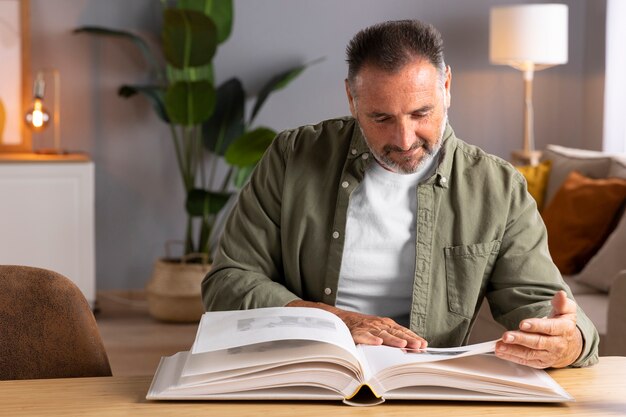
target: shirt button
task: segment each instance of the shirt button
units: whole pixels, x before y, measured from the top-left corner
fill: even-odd
[[[334,239],[338,239],[339,237],[339,233],[340,232],[334,231],[332,235],[332,236]]]
[[[330,288],[326,288],[325,287],[324,292],[326,295],[331,295],[332,291]]]
[[[362,155],[362,159],[367,160],[369,156],[370,155],[366,153]]]
[[[442,176],[439,181],[441,185],[443,185],[447,183],[447,178]]]
[[[357,150],[358,149],[354,148],[351,150],[351,154],[353,155],[356,155],[357,154]]]
[[[347,188],[349,185],[350,184],[346,181],[343,181],[345,182],[341,182],[343,183],[341,184],[343,188]]]

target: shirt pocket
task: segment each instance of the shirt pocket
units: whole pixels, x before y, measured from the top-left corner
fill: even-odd
[[[486,279],[490,274],[498,254],[501,242],[496,240],[491,242],[457,246],[444,248],[448,305],[449,311],[470,319],[472,318],[477,307],[479,297],[486,283]]]

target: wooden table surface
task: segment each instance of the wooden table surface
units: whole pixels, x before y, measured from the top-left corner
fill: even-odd
[[[153,377],[114,377],[13,381],[0,381],[0,416],[114,416],[118,415],[147,416],[260,416],[264,417],[353,416],[444,416],[448,417],[465,416],[532,416],[537,417],[563,415],[588,416],[626,416],[626,357],[603,357],[598,365],[588,368],[555,370],[549,371],[552,377],[576,398],[576,402],[557,404],[501,403],[422,401],[389,401],[384,404],[372,407],[351,407],[338,402],[212,402],[208,401],[184,402],[146,401],[145,396]]]

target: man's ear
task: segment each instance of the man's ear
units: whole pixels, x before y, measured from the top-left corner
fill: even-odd
[[[444,86],[445,93],[444,102],[446,108],[449,108],[451,103],[451,78],[452,78],[450,66],[446,66],[446,75]]]
[[[345,80],[345,85],[346,93],[348,100],[351,114],[355,119],[357,118],[356,109],[355,99],[352,94],[349,83],[348,79]]]

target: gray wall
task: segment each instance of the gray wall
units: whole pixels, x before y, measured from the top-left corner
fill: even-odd
[[[585,34],[584,56],[583,93],[583,134],[581,140],[581,147],[600,151],[603,149],[604,97],[606,23],[607,0],[587,1],[586,8],[585,25],[583,29]]]
[[[142,287],[150,276],[153,261],[163,254],[166,240],[183,238],[182,191],[168,130],[153,114],[149,104],[140,99],[126,100],[117,97],[116,90],[121,83],[146,81],[145,64],[130,43],[114,40],[97,40],[86,35],[72,35],[71,28],[86,24],[131,29],[150,35],[154,43],[158,42],[159,2],[155,0],[31,0],[32,68],[57,67],[62,73],[63,144],[66,148],[90,152],[96,164],[96,214],[97,286],[101,289]],[[258,124],[283,129],[348,113],[343,87],[345,74],[344,47],[352,35],[364,26],[387,19],[417,18],[431,22],[442,31],[446,45],[446,57],[453,70],[451,121],[458,135],[490,152],[505,158],[522,143],[522,76],[512,68],[490,65],[488,57],[488,19],[490,7],[497,4],[520,3],[520,0],[235,0],[235,24],[232,36],[219,51],[215,63],[217,82],[237,75],[253,95],[267,77],[291,65],[325,57],[324,61],[310,68],[287,89],[275,94],[258,118]],[[535,74],[535,130],[537,147],[553,142],[569,146],[600,148],[603,63],[598,61],[598,47],[603,48],[603,37],[596,32],[603,24],[603,0],[567,0],[570,10],[570,34],[569,63]]]

